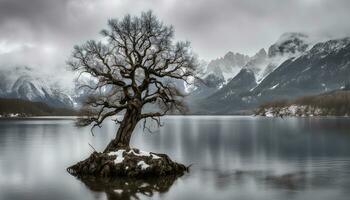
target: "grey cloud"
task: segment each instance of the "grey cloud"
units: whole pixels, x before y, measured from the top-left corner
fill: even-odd
[[[120,17],[127,13],[136,14],[146,10],[151,9],[166,23],[174,25],[177,38],[191,41],[195,51],[201,57],[207,60],[221,56],[229,51],[253,54],[263,47],[267,47],[276,40],[282,33],[290,31],[298,31],[322,38],[350,36],[350,25],[347,21],[350,17],[350,1],[345,0],[218,0],[91,0],[0,0],[0,44],[17,45],[25,47],[0,55],[0,64],[13,65],[24,63],[38,69],[47,68],[62,71],[65,67],[65,62],[70,54],[73,45],[81,43],[86,40],[99,37],[99,31],[106,26],[107,19]]]

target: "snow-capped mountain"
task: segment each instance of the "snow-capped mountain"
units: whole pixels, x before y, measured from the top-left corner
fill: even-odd
[[[220,77],[224,78],[225,82],[227,82],[235,76],[241,69],[250,60],[249,56],[238,53],[228,52],[225,56],[214,60],[210,61],[207,67],[207,70],[206,74],[211,74],[211,73],[219,77]]]
[[[54,85],[50,85],[48,82],[32,73],[30,68],[26,67],[18,67],[13,70],[0,70],[0,75],[1,79],[0,86],[0,98],[13,98],[20,99],[37,102],[42,102],[54,107],[61,107],[72,108],[74,104],[73,99],[67,94],[62,91],[59,87]]]
[[[350,81],[350,39],[348,38],[320,42],[313,45],[310,43],[308,37],[302,34],[293,33],[283,34],[275,44],[271,45],[267,54],[262,50],[250,59],[239,73],[228,83],[206,98],[196,103],[197,107],[206,108],[206,110],[192,111],[195,113],[214,113],[218,114],[229,113],[236,113],[239,111],[253,109],[258,105],[264,102],[280,99],[288,99],[305,95],[318,94],[327,91],[338,89]]]
[[[195,82],[193,88],[184,88],[182,82],[178,83],[182,90],[191,91],[188,100],[193,113],[212,114],[230,114],[253,109],[261,103],[281,99],[288,99],[300,96],[317,94],[341,88],[350,81],[350,38],[337,39],[313,44],[307,35],[296,33],[289,33],[281,35],[280,39],[269,47],[267,52],[263,49],[259,50],[254,56],[249,57],[242,54],[229,52],[224,57],[211,61],[206,67],[201,80]],[[77,102],[81,101],[88,93],[83,91],[71,93],[65,92],[59,87],[55,86],[41,76],[37,76],[30,68],[22,67],[12,70],[0,70],[0,98],[17,98],[26,100],[43,102],[56,107],[72,107]],[[72,99],[70,94],[74,94]]]
[[[212,73],[210,73],[200,80],[195,80],[194,84],[194,88],[192,88],[190,99],[191,98],[190,102],[191,101],[205,98],[211,95],[217,91],[222,87],[225,82],[224,78],[216,75]]]
[[[269,63],[269,61],[266,50],[264,49],[262,49],[254,55],[244,67],[245,68],[252,70],[254,72],[256,80],[258,81],[262,78],[261,76]]]
[[[231,81],[235,83],[240,82],[242,75],[251,72],[254,77],[255,84],[248,84],[250,86],[259,84],[263,79],[283,62],[289,58],[299,56],[308,48],[309,40],[306,35],[298,33],[285,33],[272,45],[269,48],[268,52],[263,48],[258,51],[255,55],[251,57],[243,55],[243,54],[228,52],[224,57],[213,60],[207,65],[205,76],[203,76],[203,82],[199,83],[192,94],[195,99],[205,98],[211,95],[216,96],[223,93],[222,90],[226,90],[225,88],[232,86]],[[242,84],[240,91],[243,92],[247,92],[252,89]],[[224,96],[228,99],[238,94],[232,92]]]
[[[309,43],[309,38],[306,34],[292,32],[288,32],[281,35],[279,39],[276,42],[276,43],[270,46],[268,52],[268,56],[271,57],[276,57],[276,56],[289,54],[294,55],[303,52],[308,49]]]
[[[265,65],[261,65],[264,67],[260,67],[260,70],[256,72],[256,77],[258,84],[268,75],[284,62],[288,59],[298,57],[306,51],[310,47],[311,43],[310,38],[306,35],[301,33],[297,33],[291,32],[293,33],[286,33],[282,34],[278,40],[274,44],[269,47],[268,52],[268,57]]]
[[[267,77],[252,91],[252,95],[256,95],[262,100],[266,100],[282,98],[287,98],[311,94],[317,94],[326,91],[338,89],[345,85],[350,79],[350,38],[343,38],[345,39],[331,40],[318,43],[297,58],[291,58],[283,63]]]
[[[190,91],[191,95],[190,97],[191,101],[200,99],[205,98],[209,96],[217,91],[230,81],[233,77],[237,75],[240,71],[250,60],[249,56],[238,53],[229,52],[223,57],[212,60],[208,63],[202,60],[200,66],[202,72],[198,75],[201,77],[201,81],[195,80],[194,85],[188,86],[187,91]]]
[[[193,107],[198,110],[196,112],[202,113],[213,114],[226,113],[231,110],[233,105],[246,106],[241,104],[242,99],[248,101],[250,99],[244,99],[248,91],[256,86],[256,82],[254,73],[251,69],[244,68],[231,80],[230,80],[228,84],[224,85],[223,87],[206,98],[199,101],[195,105],[194,103]]]

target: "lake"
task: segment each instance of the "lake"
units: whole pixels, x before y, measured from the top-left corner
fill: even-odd
[[[68,119],[0,120],[0,200],[52,200],[141,199],[207,199],[272,200],[287,199],[310,200],[349,199],[350,191],[350,118],[271,118],[240,116],[169,116],[162,119],[164,126],[158,129],[153,126],[153,133],[143,132],[142,127],[137,128],[132,139],[132,146],[152,152],[166,153],[174,160],[191,166],[191,171],[183,176],[166,180],[147,180],[147,181],[119,179],[109,183],[79,180],[66,172],[67,167],[87,157],[95,149],[101,152],[116,132],[116,128],[112,121],[104,124],[103,128],[94,130],[94,137],[90,132],[90,127],[78,128],[74,126],[74,120]]]

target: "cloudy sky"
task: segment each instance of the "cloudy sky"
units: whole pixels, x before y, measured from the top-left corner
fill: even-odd
[[[283,32],[302,32],[320,38],[330,38],[350,36],[350,0],[345,0],[0,0],[0,67],[9,67],[17,65],[29,65],[37,70],[51,72],[62,71],[66,68],[65,62],[69,56],[74,44],[79,44],[88,39],[97,38],[100,30],[106,26],[107,19],[120,17],[128,13],[135,14],[152,9],[165,23],[174,25],[177,39],[190,41],[195,52],[202,58],[208,60],[224,55],[228,51],[245,53],[251,55],[263,47],[267,47],[276,40]]]

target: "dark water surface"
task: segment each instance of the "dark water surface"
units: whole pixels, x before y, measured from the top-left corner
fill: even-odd
[[[311,200],[329,199],[336,200],[349,199],[350,193],[350,119],[342,118],[292,118],[284,119],[224,116],[172,116],[163,119],[164,126],[152,134],[142,132],[141,127],[136,131],[132,139],[132,146],[149,151],[166,153],[173,159],[188,165],[193,163],[190,173],[176,179],[142,181],[138,180],[115,180],[109,183],[95,180],[79,180],[67,173],[65,168],[86,157],[93,151],[89,144],[102,151],[117,129],[112,123],[105,124],[103,128],[95,131],[95,136],[90,135],[90,128],[75,128],[72,120],[0,120],[0,200],[16,200],[31,199],[35,200],[122,199],[203,199],[282,200],[290,199]]]

